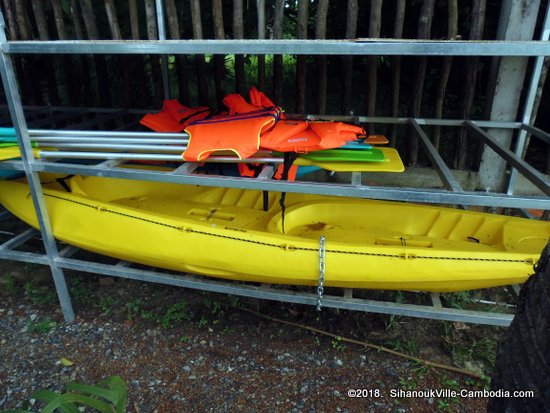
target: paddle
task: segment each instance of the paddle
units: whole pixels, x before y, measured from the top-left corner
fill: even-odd
[[[358,171],[367,172],[371,171],[388,172],[403,172],[404,168],[403,164],[397,152],[394,148],[380,148],[384,155],[388,160],[385,162],[368,162],[346,161],[320,161],[302,158],[300,154],[295,163],[299,165],[317,166],[328,170],[341,172],[348,171]],[[41,150],[34,148],[33,153],[36,158],[106,159],[163,161],[183,162],[181,155],[175,154],[127,153],[115,152],[60,151],[50,150],[45,149]],[[271,163],[283,163],[283,157],[263,156],[256,156],[244,160],[240,160],[234,156],[212,156],[204,162],[222,162],[233,163],[244,162]],[[5,147],[0,149],[0,160],[6,160],[20,157],[19,147]]]

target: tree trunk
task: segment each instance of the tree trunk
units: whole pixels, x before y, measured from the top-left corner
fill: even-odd
[[[130,18],[131,34],[131,38],[134,40],[138,40],[140,39],[139,28],[138,9],[137,4],[137,0],[129,0],[129,12]]]
[[[434,117],[440,119],[442,116],[446,89],[453,61],[453,56],[446,56],[443,61],[437,93],[435,105],[435,112]],[[448,7],[448,27],[447,40],[453,40],[456,38],[458,29],[457,27],[458,23],[458,7],[457,0],[449,0]],[[439,149],[440,144],[441,128],[440,126],[435,126],[433,132],[433,136],[432,140],[436,149]]]
[[[14,15],[14,10],[13,5],[11,0],[3,0],[4,10],[4,14],[6,18],[7,29],[8,33],[8,39],[13,41],[18,39],[18,36],[16,18]]]
[[[114,0],[105,0],[105,7],[109,25],[113,40],[122,40],[122,37],[116,11]]]
[[[110,85],[107,67],[105,57],[100,55],[93,55],[97,76],[97,88],[99,96],[100,105],[104,107],[111,107]],[[91,0],[80,0],[81,9],[88,37],[91,40],[99,40],[99,33],[97,28],[96,21],[91,2]]]
[[[224,84],[225,76],[225,55],[214,55],[215,75],[214,82],[215,80],[215,85],[217,101],[217,105],[219,109],[223,108],[223,99],[225,96]],[[223,22],[223,17],[222,0],[212,0],[212,9],[214,24],[215,39],[225,39],[225,32]]]
[[[265,21],[265,0],[256,0],[257,9],[258,31],[258,39],[262,40],[265,39],[266,22]],[[265,87],[265,55],[258,55],[258,88],[263,91]]]
[[[82,101],[88,106],[93,105],[93,100],[91,86],[92,88],[92,75],[91,68],[93,65],[93,59],[91,55],[79,55],[78,57],[81,68],[80,73],[82,73],[85,79],[81,79],[82,91]],[[71,0],[70,7],[72,19],[72,23],[75,31],[76,39],[80,40],[84,39],[84,35],[80,19],[79,8],[77,0]]]
[[[63,55],[61,58],[61,64],[63,72],[63,75],[67,84],[67,94],[70,104],[74,106],[78,105],[79,98],[78,87],[74,75],[74,66],[73,57],[69,55]],[[64,21],[62,5],[60,0],[52,0],[52,4],[56,29],[59,40],[68,40]],[[90,79],[86,79],[83,81],[87,81]],[[81,56],[79,60],[81,60]]]
[[[392,72],[392,117],[399,117],[400,95],[401,71],[401,56],[395,56],[391,58]],[[398,0],[396,6],[396,10],[394,26],[394,38],[398,39],[402,38],[405,13],[406,0]],[[397,125],[392,125],[390,137],[390,145],[395,147],[397,142]]]
[[[235,39],[244,39],[243,7],[242,0],[233,0],[233,33]],[[244,64],[244,55],[235,55],[235,70],[236,92],[242,95],[246,95],[246,84]]]
[[[298,113],[306,113],[306,104],[305,100],[306,92],[306,66],[307,56],[303,55],[297,55],[296,72],[296,80],[295,89],[296,93],[295,100],[295,111]],[[307,39],[307,34],[309,10],[308,9],[309,1],[301,1],[298,3],[297,30],[296,37],[299,39]]]
[[[327,57],[323,55],[316,58],[317,62],[317,114],[326,114],[327,90]],[[316,31],[315,33],[316,39],[326,39],[328,5],[330,0],[319,0],[317,7],[316,24]]]
[[[148,56],[151,66],[152,81],[154,89],[154,99],[153,101],[156,106],[160,107],[162,101],[164,97],[161,68],[159,59],[160,59],[159,55],[150,55]],[[147,36],[149,40],[158,40],[158,32],[156,14],[155,0],[145,0],[145,7],[147,27]]]
[[[180,102],[186,105],[189,105],[189,89],[187,72],[188,60],[186,55],[177,54],[176,57],[176,72],[178,80],[178,89]],[[176,6],[174,0],[165,0],[166,12],[169,32],[171,39],[181,39],[180,28]]]
[[[475,95],[476,88],[479,57],[466,57],[466,64],[464,76],[464,87],[462,88],[461,107],[461,115],[463,119],[470,119],[471,115],[471,111]],[[473,0],[471,16],[471,23],[469,36],[469,40],[477,40],[482,39],[486,12],[486,0]],[[462,127],[457,132],[457,137],[455,150],[454,169],[464,169],[467,167],[468,155],[468,136],[466,127]],[[476,163],[479,163],[481,156],[481,146],[477,149]]]
[[[367,76],[368,80],[367,105],[367,112],[368,116],[375,116],[376,112],[377,73],[378,61],[378,56],[367,56],[367,63],[368,71]],[[369,38],[376,38],[380,37],[381,23],[382,0],[371,0],[370,18],[369,27]],[[368,124],[369,134],[375,134],[374,124]]]
[[[147,79],[144,68],[147,62],[147,57],[138,55],[129,55],[127,61],[130,66],[130,72],[135,76],[136,80],[133,92],[138,107],[146,107],[150,98],[147,86]],[[140,39],[139,21],[137,0],[129,0],[129,14],[131,35],[131,39],[136,40]]]
[[[197,54],[195,57],[197,76],[197,83],[199,104],[207,106],[209,105],[208,89],[206,74],[206,64],[204,55]],[[202,23],[201,18],[200,0],[191,0],[191,13],[194,37],[196,39],[203,39]]]
[[[352,90],[353,60],[353,56],[344,56],[343,58],[342,95],[342,99],[341,110],[342,114],[346,115],[350,114],[351,108]],[[358,16],[358,4],[357,0],[348,0],[347,5],[346,30],[346,39],[353,39],[356,37],[356,33]]]
[[[35,64],[37,64],[41,67],[47,83],[47,89],[42,89],[42,95],[45,99],[46,106],[56,106],[60,105],[60,99],[58,89],[58,83],[55,74],[55,64],[54,59],[57,60],[54,56],[43,55],[35,56]],[[42,0],[33,0],[31,1],[34,16],[39,35],[39,39],[42,41],[50,40],[49,35],[46,18],[44,12],[43,4]]]
[[[410,116],[416,118],[420,116],[424,84],[427,65],[427,57],[422,56],[417,59],[418,62],[413,89]],[[417,38],[420,39],[430,39],[431,26],[435,0],[423,0],[419,22]],[[417,163],[418,155],[418,139],[415,134],[411,134],[409,150],[409,165],[413,166]]]
[[[33,70],[37,67],[37,60],[35,56],[28,55],[30,56],[22,56],[20,62],[20,72],[23,79],[30,79],[30,85],[25,85],[25,93],[30,100],[29,104],[39,105],[43,104],[42,94],[40,93],[41,89],[40,83],[36,77],[32,75]],[[15,0],[15,15],[20,37],[20,40],[32,40],[32,35],[29,20],[25,6],[24,0]],[[19,82],[23,84],[28,82]]]
[[[283,105],[283,86],[284,82],[283,61],[282,55],[275,55],[273,61],[273,97],[276,104]],[[281,39],[282,37],[284,13],[284,8],[285,4],[284,0],[276,0],[275,3],[273,27],[273,39]]]

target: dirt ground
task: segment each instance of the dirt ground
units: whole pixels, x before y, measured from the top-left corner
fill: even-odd
[[[484,412],[487,401],[485,397],[453,397],[449,392],[483,390],[489,381],[442,369],[425,366],[415,361],[346,341],[347,338],[370,343],[437,363],[464,368],[490,376],[497,341],[505,329],[492,327],[325,309],[318,313],[313,307],[247,299],[121,279],[108,278],[82,273],[67,273],[77,318],[70,325],[63,321],[48,270],[42,266],[0,261],[0,409],[20,407],[38,388],[62,391],[69,381],[92,384],[112,375],[121,375],[129,389],[128,412]],[[333,335],[315,333],[297,325],[313,327]],[[424,391],[412,398],[412,390]]]

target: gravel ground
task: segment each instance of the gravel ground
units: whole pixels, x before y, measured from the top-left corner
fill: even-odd
[[[325,310],[319,315],[310,307],[245,299],[198,292],[120,279],[116,280],[81,274],[69,274],[77,319],[71,324],[64,323],[45,268],[0,261],[0,409],[19,407],[37,389],[63,390],[68,381],[93,384],[110,375],[119,375],[126,381],[129,391],[128,412],[462,412],[484,412],[487,400],[482,398],[422,397],[418,398],[392,397],[391,390],[482,389],[484,384],[463,375],[439,369],[427,368],[409,360],[266,319],[242,310],[246,308],[296,323],[305,324],[343,336],[388,346],[435,362],[457,364],[458,343],[479,343],[482,337],[498,337],[503,329],[431,321]],[[367,389],[367,397],[348,397],[349,389]],[[483,358],[469,360],[469,368]],[[62,363],[63,357],[75,364],[68,366]]]

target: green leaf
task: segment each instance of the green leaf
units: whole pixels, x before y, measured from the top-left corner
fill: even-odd
[[[86,396],[74,393],[65,393],[44,407],[41,411],[41,413],[52,413],[61,406],[66,406],[75,403],[82,404],[86,406],[91,407],[103,413],[111,413],[115,412],[114,408],[106,403],[102,401]]]
[[[32,398],[43,401],[45,404],[49,404],[59,397],[61,397],[61,395],[55,392],[47,390],[39,390],[33,393]],[[80,413],[77,407],[71,404],[66,404],[68,405],[59,406],[58,410],[62,413]]]
[[[100,384],[106,386],[117,393],[119,397],[117,402],[115,403],[116,411],[118,413],[123,413],[126,411],[128,390],[125,381],[119,376],[111,376],[101,381]]]
[[[108,389],[103,388],[97,385],[86,385],[75,383],[71,383],[67,385],[67,390],[75,392],[80,393],[85,396],[89,396],[103,399],[108,401],[114,404],[118,401],[119,397],[117,393]]]

